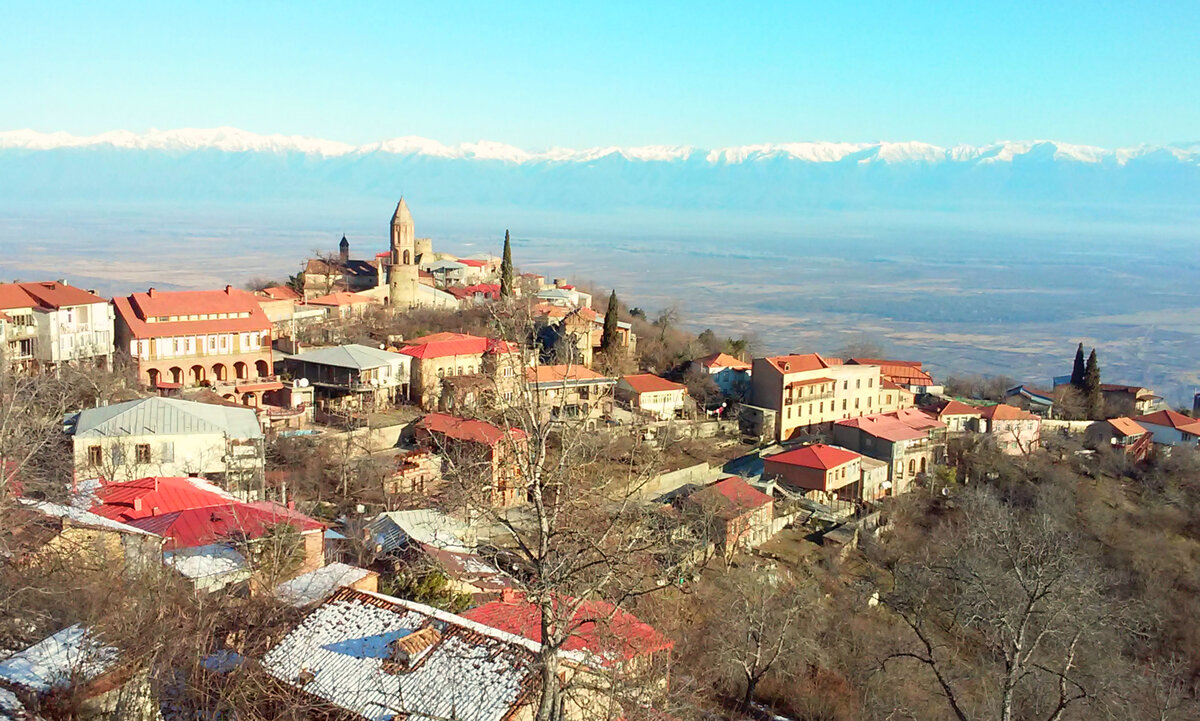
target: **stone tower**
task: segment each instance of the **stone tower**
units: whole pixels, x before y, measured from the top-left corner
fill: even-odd
[[[344,234],[339,244],[339,257],[343,265],[349,262],[349,249],[350,245],[347,238]]]
[[[390,248],[391,257],[388,270],[389,304],[399,308],[409,308],[417,305],[419,277],[415,243],[415,230],[413,218],[405,201],[401,198],[394,213],[391,223]]]

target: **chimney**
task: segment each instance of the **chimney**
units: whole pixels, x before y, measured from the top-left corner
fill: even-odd
[[[510,587],[506,587],[501,590],[501,602],[506,603],[516,603],[518,599],[518,596],[516,591]]]
[[[158,516],[160,512],[160,507],[156,506],[155,506],[151,508],[151,516]]]
[[[427,626],[408,635],[395,640],[388,644],[388,656],[383,660],[382,669],[385,673],[395,675],[409,671],[424,654],[441,640],[441,635],[439,631],[431,626]]]
[[[133,500],[133,510],[136,512],[141,512],[143,508],[143,502],[141,497],[135,497]]]
[[[231,295],[233,290],[233,286],[231,285],[226,285],[225,290],[226,295]]]
[[[152,298],[156,297],[156,292],[155,288],[151,287],[148,290],[147,295]]]
[[[294,510],[295,508],[295,502],[294,500],[291,500],[287,501],[286,506],[289,510]]]
[[[65,279],[56,279],[56,283],[64,286],[69,285]]]

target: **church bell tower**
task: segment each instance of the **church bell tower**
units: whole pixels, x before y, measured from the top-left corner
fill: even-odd
[[[403,196],[396,207],[391,223],[390,234],[390,261],[388,270],[389,304],[399,308],[410,308],[416,305],[419,281],[415,242],[415,228],[413,218]]]

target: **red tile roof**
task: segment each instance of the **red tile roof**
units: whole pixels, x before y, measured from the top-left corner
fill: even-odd
[[[477,268],[484,267],[488,265],[486,261],[471,259],[458,259],[457,263],[458,262],[464,265]]]
[[[443,332],[408,340],[398,352],[420,359],[456,356],[479,355],[486,353],[494,353],[511,352],[515,350],[511,343],[461,333]]]
[[[727,368],[737,370],[749,370],[753,367],[750,363],[740,360],[728,354],[722,352],[718,352],[697,360],[697,362],[707,368]]]
[[[482,283],[466,286],[457,286],[446,288],[446,291],[460,300],[472,297],[476,294],[483,294],[486,298],[498,299],[500,294],[500,284]]]
[[[510,428],[507,432],[492,424],[478,420],[465,419],[441,413],[431,413],[422,418],[417,424],[417,428],[433,434],[443,435],[456,440],[480,443],[493,446],[505,439],[516,440],[524,440],[528,436],[522,429]]]
[[[120,521],[167,538],[166,549],[193,547],[230,539],[236,535],[257,538],[270,526],[282,522],[289,522],[301,531],[323,528],[322,524],[295,511],[271,502],[243,503],[215,486],[199,479],[172,477],[150,477],[127,482],[102,485],[95,493],[97,502],[89,511],[106,518]]]
[[[765,360],[781,372],[788,373],[808,371],[826,368],[839,364],[831,362],[832,359],[826,359],[816,353],[809,354],[768,357]]]
[[[0,284],[0,310],[7,309],[38,307],[48,309],[57,309],[63,307],[101,303],[108,303],[105,299],[79,288],[54,281],[32,282]]]
[[[754,488],[742,478],[734,476],[727,478],[698,490],[688,497],[689,502],[715,506],[720,514],[727,518],[734,518],[773,502],[772,497]]]
[[[686,386],[660,377],[652,374],[647,374],[624,375],[621,380],[628,384],[638,394],[669,391],[686,390]]]
[[[1125,417],[1119,417],[1108,419],[1107,423],[1122,436],[1136,436],[1148,433],[1147,429],[1142,426],[1132,419]]]
[[[852,358],[847,360],[847,364],[862,365],[874,365],[879,366],[883,375],[898,383],[917,385],[932,385],[933,381],[931,375],[922,369],[922,363],[918,361],[912,361],[866,358]]]
[[[275,300],[298,300],[302,298],[301,294],[289,287],[285,286],[272,286],[258,291],[265,297]]]
[[[949,400],[940,410],[936,411],[936,415],[940,418],[945,416],[956,415],[969,415],[976,416],[980,415],[980,409],[956,400]]]
[[[148,293],[135,293],[127,297],[114,298],[113,303],[117,314],[128,327],[135,338],[144,338],[226,332],[269,331],[272,327],[254,294],[227,286],[226,290],[200,291],[152,291]],[[247,313],[249,317],[187,321],[146,322],[147,318],[166,316],[210,315],[219,313],[236,314]]]
[[[590,600],[583,603],[572,619],[572,633],[563,646],[563,650],[588,652],[595,655],[603,666],[611,666],[647,654],[672,648],[672,641],[632,614],[602,600]],[[461,615],[470,620],[541,643],[541,609],[536,605],[527,601],[522,594],[516,594],[515,600],[494,601],[466,611]],[[565,598],[554,603],[574,603],[573,599]]]
[[[540,365],[535,368],[526,368],[525,373],[526,378],[529,383],[551,383],[569,380],[608,380],[605,376],[578,364],[569,365]]]
[[[916,409],[911,408],[897,411],[837,421],[837,425],[857,428],[870,435],[892,442],[918,439],[927,437],[929,429],[946,428],[945,424]]]
[[[991,421],[1037,420],[1041,417],[1011,405],[1001,403],[995,405],[979,408],[980,416],[984,419]]]
[[[1200,435],[1200,419],[1192,418],[1172,410],[1167,409],[1148,414],[1134,417],[1133,420],[1143,424],[1149,424],[1172,428],[1194,434]]]
[[[768,461],[808,468],[827,470],[835,468],[860,458],[860,454],[844,449],[822,444],[815,444],[798,448],[773,455],[764,457],[764,461]]]

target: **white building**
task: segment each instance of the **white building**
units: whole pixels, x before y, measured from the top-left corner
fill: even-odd
[[[253,409],[156,397],[152,397],[81,411],[67,418],[65,431],[73,437],[75,471],[81,477],[102,477],[113,483],[151,476],[197,476],[224,481],[226,487],[239,490],[256,490],[262,478],[264,463],[263,433]]]
[[[687,389],[684,385],[667,380],[652,374],[623,375],[615,387],[615,399],[632,410],[640,411],[651,416],[657,420],[667,420],[683,416],[687,407]]]
[[[111,368],[114,349],[114,312],[108,301],[92,293],[59,281],[0,284],[0,314],[6,317],[0,328],[4,336],[3,353],[10,362],[25,368],[52,368],[62,363],[92,363]]]

